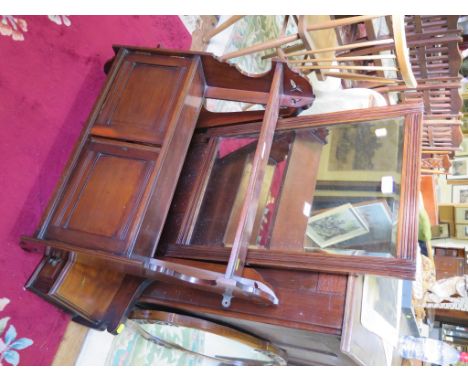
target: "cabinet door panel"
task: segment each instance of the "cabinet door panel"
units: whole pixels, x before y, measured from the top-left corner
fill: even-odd
[[[86,247],[107,250],[114,252],[123,252],[130,239],[131,227],[139,222],[138,208],[142,200],[144,192],[149,186],[149,178],[158,157],[158,150],[154,148],[109,141],[93,139],[86,146],[69,184],[62,196],[52,217],[51,222],[46,232],[45,238],[58,240]]]
[[[98,135],[134,141],[161,144],[164,138],[164,134],[174,111],[177,97],[180,93],[186,77],[188,67],[191,61],[181,58],[159,57],[149,57],[138,55],[128,55],[122,65],[113,86],[109,92],[92,131],[93,135]]]

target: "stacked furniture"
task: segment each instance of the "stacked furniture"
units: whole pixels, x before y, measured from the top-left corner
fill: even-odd
[[[322,79],[328,76],[342,78],[344,87],[363,87],[372,88],[389,97],[390,93],[397,96],[400,102],[423,102],[425,109],[422,143],[424,151],[423,171],[427,173],[446,173],[449,167],[447,163],[459,147],[463,138],[461,129],[462,123],[462,100],[459,93],[461,57],[458,44],[463,42],[462,29],[457,28],[458,16],[378,16],[286,16],[280,35],[275,39],[259,43],[221,56],[222,61],[262,51],[274,50],[274,53],[266,54],[264,58],[280,57],[288,60],[288,64],[306,74],[314,72]],[[207,40],[241,18],[243,16],[233,16],[207,36]],[[297,33],[286,34],[286,26],[290,18],[296,22]]]
[[[416,86],[416,81],[412,73],[407,50],[403,16],[395,15],[385,17],[381,15],[340,17],[339,16],[294,16],[293,18],[297,25],[297,33],[285,35],[288,16],[285,17],[285,22],[278,38],[225,54],[221,57],[222,61],[274,48],[275,53],[264,55],[265,59],[277,56],[287,60],[290,65],[305,73],[316,72],[321,79],[328,76],[341,78],[356,85],[366,83],[368,87],[384,84],[390,84],[403,81],[407,86]],[[377,34],[373,23],[381,20],[386,23],[389,35],[381,36]],[[363,27],[368,33],[359,33]]]
[[[116,47],[116,56],[103,91],[98,99],[53,196],[34,236],[23,238],[21,245],[27,250],[43,253],[44,258],[28,282],[27,287],[47,299],[73,312],[79,320],[91,326],[115,331],[126,316],[131,305],[136,297],[152,278],[172,280],[176,283],[188,283],[205,290],[224,293],[226,288],[222,285],[223,275],[216,266],[206,269],[202,265],[165,263],[152,258],[160,238],[189,145],[205,98],[211,98],[269,104],[270,98],[275,100],[273,116],[282,108],[298,110],[310,104],[313,99],[311,88],[308,82],[279,63],[271,72],[259,77],[249,77],[242,74],[234,67],[220,62],[209,54],[123,47]],[[275,302],[275,296],[256,274],[245,273],[246,277],[239,276],[229,289],[234,296]],[[276,96],[270,96],[271,85],[275,84]],[[291,82],[301,87],[300,93],[293,89]]]
[[[369,274],[414,279],[417,248],[417,216],[422,105],[414,103],[312,116],[293,117],[313,102],[312,88],[306,78],[290,70],[283,61],[274,61],[271,72],[251,78],[208,54],[132,47],[118,47],[106,82],[34,237],[22,237],[22,248],[44,256],[26,286],[35,293],[70,312],[79,323],[116,333],[136,306],[150,310],[182,313],[246,331],[285,351],[289,364],[382,364],[384,351],[379,337],[362,327],[359,319],[362,302],[363,274]],[[202,112],[202,104],[208,98],[263,104],[266,110],[235,113]],[[381,295],[382,303],[390,302]]]
[[[448,172],[447,160],[452,157],[459,148],[463,139],[461,114],[462,106],[462,101],[459,91],[461,87],[461,77],[459,73],[461,65],[461,56],[458,45],[463,40],[461,36],[462,30],[457,28],[458,16],[405,16],[407,42],[412,69],[418,83],[417,87],[387,86],[377,90],[384,93],[394,92],[398,93],[402,101],[409,101],[422,102],[424,106],[424,124],[422,140],[424,159],[432,158],[436,161],[424,161],[424,171],[429,173],[431,169],[444,173]]]

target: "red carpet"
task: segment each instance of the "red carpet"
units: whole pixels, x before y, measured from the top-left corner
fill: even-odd
[[[103,65],[113,55],[112,44],[124,44],[156,47],[159,43],[163,48],[190,49],[191,36],[177,16],[70,16],[71,26],[57,25],[44,16],[23,16],[27,23],[27,31],[23,33],[24,41],[15,41],[0,27],[0,49],[1,53],[0,70],[0,145],[1,149],[0,176],[0,364],[41,365],[50,365],[55,354],[69,319],[68,315],[30,292],[24,290],[23,286],[40,260],[40,256],[23,252],[18,245],[20,234],[32,235],[37,225],[86,119],[105,80]]]

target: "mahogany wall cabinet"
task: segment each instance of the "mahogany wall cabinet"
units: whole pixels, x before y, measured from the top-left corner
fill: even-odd
[[[26,287],[71,312],[77,322],[114,332],[136,305],[212,318],[263,337],[272,331],[284,330],[278,346],[289,347],[286,341],[314,343],[321,353],[327,353],[327,340],[336,344],[342,333],[346,304],[351,304],[349,274],[364,273],[413,279],[417,241],[417,207],[420,148],[421,105],[412,104],[310,116],[294,116],[314,101],[309,82],[279,61],[274,61],[270,72],[252,78],[204,53],[171,51],[119,46],[109,76],[34,237],[22,237],[24,249],[45,254]],[[202,108],[207,97],[265,105],[265,110],[239,113],[211,113]]]
[[[189,145],[206,98],[211,98],[268,105],[274,101],[270,108],[277,114],[292,115],[309,106],[313,100],[312,89],[307,80],[298,74],[289,70],[282,62],[274,62],[271,71],[259,76],[247,76],[233,66],[220,62],[210,54],[130,47],[115,47],[116,54],[109,75],[34,237],[24,237],[21,244],[26,250],[42,252],[45,257],[26,285],[29,289],[69,310],[86,324],[114,331],[126,316],[134,299],[153,277],[184,284],[196,279],[202,282],[194,283],[198,288],[222,291],[224,286],[207,285],[223,277],[218,266],[205,267],[185,261],[180,264],[157,261],[154,257]],[[269,288],[259,280],[255,281],[239,276],[233,292],[243,298],[261,298]],[[264,111],[240,114],[247,120],[262,120]],[[205,123],[212,124],[213,116],[205,111]],[[272,85],[277,89],[275,98],[270,96]],[[237,121],[237,115],[229,120]],[[266,296],[274,300],[274,295]]]

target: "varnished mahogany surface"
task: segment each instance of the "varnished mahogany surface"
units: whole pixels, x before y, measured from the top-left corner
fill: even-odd
[[[114,331],[127,314],[134,300],[148,283],[145,277],[144,260],[132,260],[152,257],[158,245],[179,176],[204,98],[209,97],[263,103],[267,102],[274,69],[263,75],[249,76],[205,53],[187,52],[121,46],[115,48],[116,54],[105,85],[92,111],[33,239],[25,238],[22,245],[26,249],[41,242],[46,257],[29,280],[27,287],[52,302],[72,312],[80,321],[92,326]],[[285,68],[284,92],[279,103],[294,115],[296,109],[308,107],[313,100],[312,90],[307,80]],[[61,260],[55,265],[50,265],[50,257],[53,251],[61,253]],[[230,119],[238,120],[237,116],[223,118],[228,124]],[[293,83],[301,87],[299,94],[293,88]],[[93,250],[97,257],[93,261]]]
[[[340,352],[340,340],[343,332],[348,276],[325,272],[365,272],[411,278],[414,272],[411,255],[415,239],[416,198],[417,188],[412,182],[418,177],[416,163],[419,157],[413,152],[419,138],[421,105],[400,105],[395,107],[389,107],[280,120],[277,129],[285,134],[290,133],[288,159],[291,171],[285,175],[291,178],[287,183],[289,198],[285,196],[284,205],[277,213],[281,219],[272,231],[272,240],[268,248],[249,248],[246,261],[247,266],[255,268],[277,293],[280,302],[276,308],[256,306],[235,300],[229,309],[222,309],[218,301],[207,294],[162,283],[155,283],[146,289],[138,302],[145,307],[155,307],[186,312],[243,328],[272,341],[277,345],[287,349],[295,364],[351,364],[351,360]],[[400,234],[408,236],[408,242],[401,243],[400,259],[363,258],[358,261],[345,256],[330,256],[329,252],[303,253],[303,236],[305,220],[297,219],[293,212],[303,208],[293,207],[296,202],[313,196],[315,186],[313,181],[308,188],[301,184],[302,169],[317,166],[320,156],[320,147],[326,139],[325,125],[394,117],[406,115],[404,162],[405,173],[402,177],[402,198],[407,205],[400,222]],[[232,155],[221,171],[218,163],[212,160],[216,154],[216,137],[254,136],[260,129],[260,122],[201,129],[195,136],[185,164],[157,254],[163,258],[173,257],[226,263],[231,249],[222,247],[225,216],[229,215],[226,206],[232,205],[239,180],[230,173],[239,175],[244,162]],[[219,185],[219,194],[214,193],[207,182],[209,173]],[[204,226],[196,225],[197,219],[206,215]],[[240,151],[250,149],[247,144]],[[311,127],[317,130],[313,133]]]
[[[401,220],[399,230],[409,241],[400,243],[401,258],[389,263],[381,259],[368,259],[364,261],[322,254],[306,257],[295,254],[301,244],[298,238],[291,242],[287,239],[288,223],[275,227],[273,247],[247,253],[245,273],[255,274],[273,288],[279,299],[278,306],[267,306],[234,298],[229,310],[221,308],[220,297],[206,290],[194,289],[170,277],[151,283],[146,279],[152,258],[184,263],[173,256],[185,257],[202,268],[225,269],[227,257],[216,249],[196,248],[190,240],[195,235],[210,235],[216,232],[197,232],[195,223],[202,207],[203,199],[216,150],[215,138],[223,135],[234,137],[239,134],[259,134],[261,122],[243,123],[259,116],[222,116],[223,127],[216,120],[200,127],[192,140],[203,99],[211,97],[267,104],[276,63],[268,74],[251,79],[205,54],[121,47],[105,86],[34,239],[46,247],[46,257],[28,283],[28,288],[71,312],[88,325],[113,332],[129,313],[135,303],[189,312],[243,327],[260,336],[273,335],[278,344],[288,349],[297,364],[311,362],[300,357],[301,348],[316,354],[315,363],[333,364],[345,362],[337,350],[342,332],[348,277],[345,273],[357,271],[410,276],[413,272],[411,255],[416,231],[414,225],[417,188],[412,183],[418,172],[417,155],[410,152],[416,146],[419,132],[418,106],[401,106],[318,116],[280,119],[276,131],[288,137],[285,141],[290,149],[289,162],[295,169],[287,174],[291,191],[311,196],[314,186],[298,188],[302,166],[316,166],[320,155],[311,153],[310,146],[318,149],[327,139],[327,124],[362,121],[406,115],[410,133],[406,134],[404,163],[407,168],[402,195],[407,211]],[[312,92],[295,73],[285,70],[280,107],[302,106],[312,100]],[[286,223],[295,200],[290,200],[279,213]],[[52,251],[59,251],[60,263],[54,266],[49,263]],[[176,96],[165,81],[165,73],[175,81]],[[223,211],[214,194],[211,207]],[[141,89],[143,100],[140,104],[133,101]],[[298,94],[292,87],[291,79],[303,90]],[[161,81],[161,92],[151,85]],[[198,260],[209,260],[218,264],[203,263]],[[162,103],[152,108],[155,99]],[[226,178],[227,185],[235,180]]]
[[[59,201],[44,235],[44,239],[55,239],[85,247],[106,250],[111,252],[124,253],[131,240],[131,228],[138,220],[137,211],[144,192],[149,186],[149,175],[154,170],[160,149],[148,146],[132,144],[92,137],[85,146],[69,182],[62,196]]]
[[[263,278],[273,287],[280,301],[278,306],[265,306],[234,299],[229,310],[222,309],[219,300],[209,293],[162,283],[155,283],[145,290],[138,302],[147,303],[182,309],[196,313],[205,312],[270,324],[278,325],[291,328],[296,328],[337,335],[341,333],[346,287],[347,276],[321,273],[278,270],[270,269],[257,269]]]

